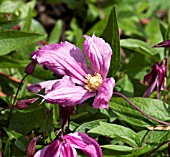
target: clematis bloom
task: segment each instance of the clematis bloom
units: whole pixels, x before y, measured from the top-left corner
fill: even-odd
[[[149,85],[148,86],[148,87],[143,96],[144,97],[148,97],[155,91],[157,91],[157,97],[158,99],[160,95],[160,91],[163,90],[167,90],[166,87],[166,81],[167,65],[167,58],[165,58],[160,62],[158,62],[153,65],[150,72],[146,75],[145,75],[144,79],[144,83]]]
[[[88,136],[87,134],[79,132],[74,132],[76,133],[72,133],[65,135],[64,135],[62,140],[57,139],[52,142],[51,144],[40,150],[33,156],[36,157],[77,157],[77,154],[76,149],[80,149],[82,151],[90,157],[102,157],[102,151],[100,147],[96,141]]]
[[[34,63],[36,62],[42,66],[44,66],[55,73],[64,77],[61,79],[53,82],[50,86],[51,90],[45,93],[44,98],[46,101],[52,104],[58,104],[64,106],[72,106],[83,103],[86,100],[91,97],[95,97],[94,101],[92,105],[95,108],[103,108],[108,109],[108,103],[112,95],[113,89],[115,85],[115,80],[112,78],[106,78],[108,73],[111,59],[112,51],[108,43],[107,43],[101,38],[97,37],[94,35],[91,37],[84,35],[85,39],[84,44],[83,42],[84,53],[76,46],[68,42],[62,42],[58,44],[53,44],[44,46],[40,49],[32,53],[32,62]],[[42,82],[44,83],[32,85],[28,87],[29,91],[33,92],[38,92],[43,86],[46,90],[47,85],[49,87],[48,83]],[[88,69],[84,54],[85,54],[90,62],[91,69]],[[40,87],[35,91],[35,87]]]

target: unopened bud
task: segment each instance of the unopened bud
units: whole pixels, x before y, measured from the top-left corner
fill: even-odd
[[[34,98],[30,99],[20,100],[16,103],[17,108],[21,110],[25,109],[26,108],[31,104],[35,102],[38,98]]]
[[[26,150],[26,155],[29,157],[33,157],[35,153],[35,151],[36,143],[40,137],[40,135],[38,136],[33,138],[28,145],[27,149]]]
[[[153,46],[153,48],[157,48],[161,47],[170,48],[170,40],[165,40],[167,41],[164,41]]]
[[[34,71],[37,61],[36,60],[32,60],[25,69],[25,73],[28,73],[26,74],[31,75]]]

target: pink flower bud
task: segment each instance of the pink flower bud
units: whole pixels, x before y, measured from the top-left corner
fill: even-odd
[[[25,109],[26,108],[31,104],[35,102],[38,98],[34,98],[30,99],[20,100],[16,103],[17,108],[21,110]]]
[[[31,75],[34,71],[37,61],[36,60],[32,60],[25,69],[25,73],[28,73],[26,74]]]
[[[35,152],[36,143],[40,137],[40,135],[38,136],[33,138],[28,145],[27,149],[26,150],[26,155],[29,157],[33,157]]]

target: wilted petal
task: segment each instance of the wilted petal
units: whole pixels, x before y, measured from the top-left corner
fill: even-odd
[[[153,46],[154,47],[163,47],[170,48],[170,40],[166,40],[166,41],[159,43]]]
[[[149,86],[145,92],[143,96],[144,97],[149,97],[154,91],[158,91],[159,93],[159,89],[157,89],[159,86],[158,74],[154,79],[154,81],[153,82],[149,81],[152,83],[149,83]]]
[[[102,156],[102,151],[99,145],[94,139],[90,138],[87,134],[79,132],[74,132],[76,133],[71,133],[67,135],[64,136],[65,141],[73,147],[79,149],[91,157],[102,157],[103,155]]]
[[[166,81],[167,65],[167,58],[165,58],[160,62],[156,62],[152,67],[150,72],[144,76],[144,83],[148,85],[149,86],[145,92],[143,96],[144,97],[148,97],[155,91],[157,91],[158,95],[157,93],[157,97],[158,99],[160,95],[160,91],[163,90],[167,90],[166,87]]]
[[[79,86],[77,86],[71,81],[70,77],[66,76],[64,76],[63,79],[59,80],[52,88],[52,90],[45,95],[44,98],[46,101],[52,104],[56,104],[56,103],[63,106],[72,106],[83,103],[83,102],[89,98],[94,96],[95,94],[96,93],[91,93],[83,87]]]
[[[91,67],[91,68],[93,71],[94,74],[96,72],[101,74],[103,78],[106,78],[109,69],[110,63],[112,52],[112,51],[108,43],[107,43],[101,38],[97,37],[94,35],[91,37],[90,37],[86,35],[83,36],[87,39],[84,42],[83,46],[84,48],[84,52],[90,61]]]
[[[101,108],[108,109],[109,105],[110,104],[108,104],[112,96],[114,85],[115,87],[115,80],[112,78],[106,78],[103,82],[101,86],[98,89],[98,93],[94,100],[93,104],[91,105],[95,108]]]
[[[51,81],[46,81],[35,84],[33,84],[27,87],[28,91],[31,92],[37,93],[43,89],[45,88],[45,93],[46,93],[52,89],[52,86],[59,80],[49,80]]]
[[[41,66],[45,66],[46,67],[50,70],[60,75],[65,75],[71,76],[77,79],[78,83],[84,82],[84,75],[85,77],[88,71],[87,65],[83,54],[81,50],[79,48],[72,44],[68,42],[60,42],[62,43],[56,44],[47,45],[36,51],[32,54],[32,58],[38,62]]]

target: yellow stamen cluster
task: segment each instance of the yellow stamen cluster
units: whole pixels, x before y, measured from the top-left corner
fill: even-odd
[[[89,92],[92,92],[97,90],[101,85],[103,81],[102,76],[101,78],[101,74],[97,73],[94,73],[94,76],[89,75],[91,74],[86,75],[86,78],[84,82],[88,85],[85,85],[85,87],[88,91],[89,89]]]

